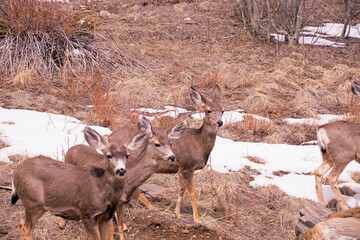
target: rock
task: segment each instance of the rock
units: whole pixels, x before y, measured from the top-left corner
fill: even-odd
[[[360,219],[352,218],[330,218],[318,224],[313,228],[306,232],[302,238],[304,240],[324,239],[325,240],[336,240],[341,239],[352,240],[350,239],[356,240],[360,238]]]
[[[185,25],[186,24],[191,24],[192,23],[192,19],[189,17],[188,17],[184,18]]]
[[[308,240],[318,240],[322,239],[326,240],[347,239],[360,239],[360,207],[340,211],[330,216],[325,218],[320,222],[310,229],[305,232],[302,232],[298,237],[299,239]],[[311,210],[312,211],[305,211],[305,215],[313,215],[308,219],[312,219],[316,214],[311,214],[315,212]],[[319,218],[315,217],[316,221],[309,221],[315,223]],[[301,227],[301,224],[297,227],[298,231]],[[308,222],[302,217],[304,219],[300,222]],[[303,223],[302,226],[306,226]]]
[[[101,10],[100,12],[100,16],[105,17],[111,16],[110,15],[110,13],[109,12],[105,10]]]
[[[299,222],[296,226],[295,231],[297,237],[299,238],[299,236],[303,233],[304,233],[327,217],[333,213],[333,212],[328,209],[321,204],[320,203],[316,203],[315,205],[308,206],[300,210],[299,214],[300,214]]]

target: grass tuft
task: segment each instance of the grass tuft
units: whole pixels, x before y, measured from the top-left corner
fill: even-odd
[[[76,87],[77,92],[82,90],[84,83],[80,81],[85,75],[100,71],[104,76],[111,76],[119,69],[126,73],[132,72],[137,61],[125,55],[107,32],[101,33],[95,29],[100,25],[99,19],[84,13],[80,14],[72,11],[65,3],[57,1],[35,0],[3,0],[0,5],[0,71],[5,79],[13,79],[14,83],[26,84],[31,77],[36,80],[43,79],[62,82],[71,77],[77,78],[79,83]]]

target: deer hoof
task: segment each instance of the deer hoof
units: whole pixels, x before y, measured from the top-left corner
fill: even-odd
[[[65,219],[61,218],[59,218],[59,220],[58,225],[61,230],[65,229],[66,223]]]

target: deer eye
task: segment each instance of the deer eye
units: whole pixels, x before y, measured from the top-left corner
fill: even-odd
[[[156,146],[154,147],[158,147],[162,146],[158,143],[153,144]]]
[[[224,111],[221,111],[222,114],[224,114]]]
[[[112,155],[108,154],[105,156],[109,159],[113,158],[112,157]]]
[[[128,154],[125,156],[127,160],[129,158],[129,154]]]
[[[206,111],[208,114],[212,112],[211,110],[208,110]]]

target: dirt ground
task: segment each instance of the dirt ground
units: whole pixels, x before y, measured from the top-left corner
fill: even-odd
[[[96,110],[86,107],[93,103],[87,94],[75,94],[66,87],[42,82],[31,82],[26,85],[12,85],[5,81],[0,81],[0,107],[29,109],[70,115],[90,124],[97,124],[114,128],[130,121],[129,110],[135,107],[160,108],[170,104],[191,110],[195,109],[188,95],[188,87],[192,85],[207,93],[216,82],[222,87],[224,110],[244,109],[245,112],[258,114],[272,119],[275,123],[269,124],[249,118],[244,122],[224,127],[218,135],[240,141],[296,144],[315,139],[317,128],[302,125],[286,126],[280,120],[286,117],[312,117],[320,113],[344,114],[358,109],[350,96],[350,82],[360,80],[360,41],[356,39],[345,39],[347,48],[333,48],[306,46],[291,47],[284,44],[266,43],[251,36],[244,28],[238,17],[236,0],[215,1],[211,0],[106,0],[93,2],[96,15],[102,10],[107,10],[111,16],[101,18],[103,25],[97,30],[107,29],[125,53],[143,64],[132,73],[125,73],[119,70],[117,78],[113,79],[111,93],[114,98],[112,111],[116,114],[115,122],[109,125],[109,119],[96,115]],[[149,192],[147,196],[159,210],[150,211],[134,199],[127,205],[125,222],[129,225],[126,239],[295,239],[295,226],[297,222],[299,209],[314,202],[288,196],[274,186],[254,188],[248,185],[256,171],[246,167],[238,172],[223,174],[203,168],[195,177],[201,223],[193,224],[190,198],[185,198],[181,210],[183,218],[178,220],[173,212],[176,203],[178,179],[176,175],[154,175],[146,182],[160,187],[161,191]],[[35,235],[37,239],[87,239],[81,223],[69,221],[64,231],[58,228],[56,217],[46,214],[38,222]],[[0,239],[19,239],[18,218],[24,214],[20,200],[15,206],[10,204],[10,191],[0,190]],[[24,156],[13,156],[13,163],[0,163],[0,185],[11,186],[11,173]],[[338,22],[338,18],[331,14],[323,17],[322,7],[312,13],[319,18],[309,18],[308,23],[329,22]],[[86,0],[69,1],[77,10],[90,11],[90,4]],[[333,1],[322,6],[333,14],[342,1]],[[5,146],[0,142],[0,148]]]

